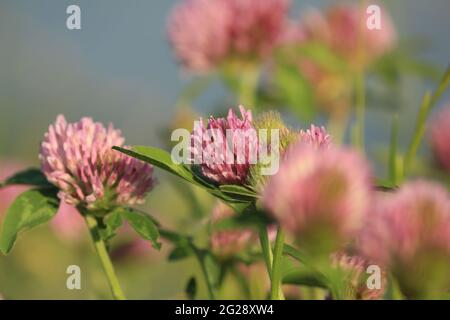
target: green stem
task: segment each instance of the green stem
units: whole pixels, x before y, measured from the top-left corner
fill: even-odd
[[[426,122],[428,117],[430,101],[431,101],[431,96],[428,91],[424,96],[420,107],[417,119],[413,136],[408,148],[404,161],[404,172],[405,174],[409,173],[410,167],[420,145],[421,139],[425,132]]]
[[[322,293],[320,289],[321,288],[313,287],[305,287],[301,289],[303,289],[303,293],[305,296],[306,300],[322,300]]]
[[[393,117],[392,121],[391,132],[391,138],[389,156],[389,180],[395,185],[397,184],[399,175],[398,160],[397,152],[398,146],[398,116],[396,113]]]
[[[364,67],[365,54],[367,54],[364,49],[365,37],[365,23],[364,16],[366,5],[364,0],[360,0],[360,9],[361,11],[359,25],[356,58],[358,67],[357,67],[355,75],[355,110],[356,122],[353,128],[352,135],[354,145],[361,151],[363,152],[365,148],[364,138],[365,128],[365,117],[366,95]]]
[[[159,232],[161,236],[172,243],[177,246],[181,246],[185,245],[189,247],[193,252],[199,264],[206,283],[207,288],[209,297],[212,301],[215,299],[214,291],[209,274],[208,269],[205,263],[205,256],[202,249],[197,248],[197,247],[189,236],[181,235],[175,232],[166,229],[160,228]]]
[[[345,135],[346,128],[348,123],[348,112],[345,112],[345,114],[331,114],[329,118],[327,126],[327,130],[329,131],[333,138],[333,144],[339,145],[343,144]]]
[[[113,295],[116,300],[125,300],[125,297],[120,285],[117,277],[115,273],[114,268],[107,251],[105,243],[101,238],[96,218],[90,215],[86,215],[85,218],[91,234],[96,250],[102,264],[105,273],[107,277],[110,288]]]
[[[284,300],[283,294],[281,288],[281,265],[283,253],[284,243],[284,237],[285,239],[284,231],[279,226],[278,230],[277,235],[275,242],[273,254],[273,260],[271,276],[271,300]]]
[[[333,284],[330,285],[330,290],[331,296],[333,300],[343,300],[343,298],[339,289]]]
[[[269,278],[270,279],[272,278],[271,274],[273,259],[271,247],[266,226],[260,226],[259,231],[259,237],[263,255],[267,270]]]
[[[197,248],[193,248],[196,257],[200,265],[207,287],[208,294],[210,300],[215,300],[215,296],[212,283],[205,263],[204,256]]]
[[[242,72],[240,78],[238,103],[244,105],[246,108],[255,110],[257,109],[256,102],[256,92],[258,84],[259,76],[259,70],[255,67],[251,66],[241,71]]]
[[[365,122],[365,107],[366,103],[365,92],[365,85],[364,74],[363,70],[359,70],[356,75],[355,84],[355,93],[356,115],[356,122],[354,127],[353,136],[353,142],[356,147],[363,151],[364,151],[364,144]]]
[[[410,168],[419,148],[422,139],[425,132],[426,122],[433,107],[444,92],[447,88],[450,82],[450,67],[448,67],[436,90],[432,95],[431,92],[426,92],[423,98],[416,121],[414,134],[410,143],[406,154],[404,160],[404,166],[403,174],[402,178],[404,179],[409,173]]]

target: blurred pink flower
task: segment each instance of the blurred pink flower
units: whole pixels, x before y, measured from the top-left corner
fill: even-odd
[[[289,6],[289,0],[185,0],[176,6],[169,18],[168,27],[169,40],[178,58],[185,67],[193,71],[201,72],[218,66],[227,59],[235,58],[248,60],[263,58],[270,53],[282,31],[285,17]]]
[[[192,143],[191,151],[193,163],[199,163],[203,175],[211,180],[220,184],[243,184],[246,182],[250,166],[251,154],[256,156],[257,150],[257,135],[252,123],[252,116],[251,111],[246,111],[244,107],[239,107],[241,113],[242,119],[238,118],[232,109],[230,109],[226,118],[215,118],[211,116],[205,129],[202,118],[196,125],[191,135]],[[227,140],[227,131],[230,136],[231,138]],[[210,147],[214,144],[219,147]],[[232,156],[227,158],[227,154]]]
[[[344,116],[350,106],[352,82],[348,75],[330,64],[323,64],[306,55],[299,54],[299,50],[289,51],[288,49],[285,56],[287,60],[298,68],[298,70],[308,83],[313,94],[315,103],[322,111],[335,114],[335,116]],[[301,46],[307,46],[315,41],[314,37],[319,35],[313,34],[305,28],[301,22],[290,21],[285,27],[283,35],[280,39],[280,45],[289,49],[292,45]],[[313,31],[320,34],[321,25],[325,25],[325,19],[319,11],[310,9],[305,22],[316,25]]]
[[[0,218],[5,214],[7,210],[14,200],[18,196],[29,188],[29,186],[17,185],[11,185],[0,189]],[[0,163],[0,182],[12,176],[19,171],[24,169],[23,165],[16,161],[10,160],[2,160]]]
[[[378,203],[361,233],[360,242],[362,252],[372,260],[388,265],[399,263],[408,266],[416,256],[425,250],[436,249],[445,252],[450,256],[450,197],[446,189],[437,184],[420,180],[404,184],[395,194],[383,194],[382,198],[378,199]]]
[[[211,251],[217,256],[223,259],[229,258],[243,251],[256,241],[257,236],[253,230],[248,228],[244,229],[217,231],[213,231],[210,238]],[[229,218],[235,215],[235,212],[229,207],[221,202],[220,202],[213,208],[212,219],[213,225],[224,219]]]
[[[227,55],[228,51],[229,35],[227,29],[227,25],[231,19],[231,13],[227,5],[224,1],[198,0],[188,0],[177,5],[170,16],[169,20],[168,31],[169,39],[175,53],[183,66],[188,69],[201,72],[209,69],[215,66]]]
[[[90,118],[83,118],[78,122],[68,124],[61,114],[45,135],[42,143],[40,152],[41,168],[48,180],[60,189],[58,196],[69,205],[80,206],[95,210],[106,210],[117,204],[130,205],[143,202],[145,194],[152,189],[154,183],[152,166],[118,152],[111,149],[114,145],[123,146],[124,140],[119,130],[114,129],[111,123],[107,129],[100,122],[95,122]]]
[[[328,44],[332,50],[334,50],[346,57],[351,64],[357,64],[361,63],[363,66],[386,53],[394,47],[397,37],[395,27],[387,11],[383,9],[381,11],[381,22],[380,29],[369,30],[366,25],[367,15],[365,11],[366,7],[362,8],[357,5],[341,4],[331,6],[327,9],[324,15],[320,12],[314,9],[309,11],[303,18],[303,28],[309,39],[319,41]]]
[[[345,289],[344,298],[347,299],[370,300],[378,300],[383,298],[387,283],[386,273],[382,271],[381,284],[381,289],[369,289],[366,282],[367,278],[367,272],[366,274],[367,267],[372,264],[367,260],[360,256],[354,255],[349,255],[342,251],[331,255],[331,261],[333,266],[341,269],[346,274],[343,278],[345,285]]]
[[[305,130],[307,131],[301,130],[300,133],[300,141],[309,145],[317,149],[329,148],[331,145],[331,136],[329,135],[324,127],[319,127],[312,124],[309,129]]]
[[[341,117],[346,116],[348,110],[351,106],[352,92],[352,87],[351,80],[348,75],[326,67],[315,62],[311,59],[304,57],[298,57],[297,61],[297,65],[301,74],[302,74],[311,86],[315,102],[322,111],[335,117]]]
[[[61,201],[59,209],[55,217],[51,220],[50,225],[52,229],[58,237],[65,241],[74,242],[81,241],[87,233],[87,228],[85,224],[84,220],[82,216],[75,207],[68,204],[63,201]]]
[[[300,143],[288,150],[280,166],[278,173],[270,178],[263,192],[262,197],[263,204],[285,230],[291,233],[300,241],[304,240],[309,241],[314,237],[318,237],[320,229],[324,232],[332,231],[331,237],[335,240],[343,241],[360,228],[370,203],[371,195],[371,188],[370,171],[366,162],[360,155],[353,151],[345,149],[331,148],[316,148]]]
[[[370,215],[365,227],[361,232],[359,243],[360,251],[368,258],[387,267],[396,278],[403,293],[407,298],[437,298],[441,292],[450,288],[450,196],[444,188],[437,184],[420,180],[415,182],[406,183],[395,194],[388,194],[379,200],[374,212]]]
[[[299,44],[305,42],[307,39],[307,35],[304,29],[299,21],[291,19],[286,19],[283,25],[282,31],[278,39],[278,45],[283,46],[287,44]]]
[[[434,156],[440,166],[448,172],[450,172],[450,104],[436,116],[431,124],[431,144]]]

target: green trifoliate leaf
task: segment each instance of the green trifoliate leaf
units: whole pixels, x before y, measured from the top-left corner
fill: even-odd
[[[121,212],[125,209],[119,208],[118,208],[106,216],[100,229],[100,234],[103,240],[108,240],[114,237],[116,234],[117,229],[122,225],[122,221]]]
[[[0,238],[0,250],[5,254],[9,253],[13,246],[17,237],[20,233],[47,222],[56,214],[59,206],[59,201],[56,195],[56,189],[41,188],[27,191],[19,195],[8,210],[3,222]]]
[[[182,260],[191,256],[195,253],[193,249],[189,246],[182,246],[178,247],[175,247],[171,252],[168,257],[168,260],[171,261],[175,261]]]
[[[178,176],[190,182],[195,182],[194,174],[185,166],[181,164],[177,164],[172,161],[171,155],[167,152],[161,149],[153,147],[147,146],[134,146],[131,150],[115,146],[113,149],[117,150],[130,156],[151,164],[162,169]]]
[[[55,187],[49,183],[43,173],[39,169],[35,168],[30,168],[23,171],[17,173],[10,177],[0,184],[0,187],[11,185],[29,185],[39,187]]]
[[[236,194],[232,192],[224,192],[217,186],[207,181],[198,173],[191,169],[192,168],[181,164],[177,164],[173,162],[169,153],[163,150],[154,147],[136,146],[130,150],[119,147],[113,147],[113,149],[145,162],[152,164],[185,180],[205,190],[214,196],[222,200],[232,207],[235,211],[240,212],[249,206],[255,199],[246,197],[244,198],[240,195],[236,196]]]
[[[140,212],[130,209],[126,209],[124,208],[121,212],[123,218],[127,220],[131,227],[143,238],[150,241],[155,249],[160,249],[161,245],[158,241],[159,239],[159,231],[155,222],[150,216],[144,213]]]

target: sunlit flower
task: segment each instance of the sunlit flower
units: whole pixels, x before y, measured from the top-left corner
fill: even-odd
[[[244,184],[247,180],[250,165],[252,161],[256,162],[257,152],[257,135],[252,124],[252,116],[251,111],[246,111],[244,107],[240,105],[241,119],[230,109],[226,118],[218,118],[210,117],[205,128],[202,118],[198,123],[197,121],[191,136],[192,142],[191,150],[193,162],[199,164],[203,175],[207,178],[220,184]]]
[[[180,62],[187,68],[193,71],[205,71],[218,66],[228,59],[237,59],[250,60],[263,58],[270,53],[283,29],[284,20],[289,4],[289,0],[185,0],[175,7],[169,19],[168,30],[170,42]]]
[[[377,261],[387,264],[399,261],[408,262],[424,249],[439,248],[450,253],[450,198],[447,191],[440,185],[424,181],[417,181],[406,184],[393,194],[383,194],[370,218],[370,222],[362,232],[361,239],[362,249],[366,255]]]
[[[344,252],[339,252],[332,255],[331,260],[333,267],[340,268],[343,273],[342,280],[345,287],[344,298],[347,299],[370,300],[377,300],[382,298],[386,290],[387,280],[386,274],[381,270],[380,288],[369,288],[367,284],[367,267],[372,264],[362,257],[355,255],[349,255]]]
[[[149,165],[111,149],[114,146],[123,146],[124,140],[119,130],[114,129],[111,124],[107,129],[101,123],[95,122],[90,118],[83,118],[78,122],[68,124],[61,114],[45,135],[40,150],[41,169],[49,181],[60,189],[58,196],[68,204],[95,210],[106,210],[117,204],[128,205],[142,202],[145,195],[154,186],[153,168]]]
[[[278,221],[282,227],[296,237],[299,242],[310,242],[326,243],[325,237],[332,239],[333,245],[338,245],[360,228],[370,203],[370,172],[366,163],[360,155],[351,150],[334,148],[316,148],[300,143],[287,152],[278,173],[270,178],[263,192],[263,203],[266,208]]]
[[[394,47],[397,38],[395,27],[387,11],[382,9],[380,15],[381,19],[380,24],[380,29],[369,29],[366,25],[366,21],[368,17],[366,13],[366,7],[362,8],[358,5],[340,4],[329,7],[324,14],[316,10],[311,10],[303,17],[303,29],[309,38],[329,45],[331,49],[345,57],[350,64],[357,64],[363,66],[377,58],[388,52]]]
[[[417,181],[406,184],[393,194],[385,194],[379,200],[365,227],[361,232],[360,242],[361,252],[372,260],[387,265],[397,277],[406,294],[414,296],[419,292],[426,293],[428,287],[435,289],[436,281],[441,286],[448,287],[450,276],[449,272],[450,264],[450,196],[444,188],[437,184],[424,181]]]
[[[435,158],[440,166],[447,171],[450,172],[450,106],[448,106],[437,115],[431,125],[431,143],[433,151]]]
[[[309,129],[300,131],[300,141],[305,144],[309,145],[317,149],[329,148],[331,144],[331,136],[329,135],[324,127],[319,127],[312,124]]]
[[[284,122],[282,118],[280,113],[276,111],[267,111],[258,114],[256,118],[252,122],[253,126],[260,132],[265,132],[261,130],[265,130],[267,134],[265,140],[266,146],[261,145],[261,148],[266,148],[267,152],[275,148],[279,148],[280,153],[283,153],[291,143],[295,142],[298,138],[298,132],[288,127]],[[274,145],[272,148],[272,134],[278,134],[278,139],[274,139],[274,143],[278,141],[278,146]],[[263,141],[259,141],[260,145]]]
[[[293,46],[298,47],[314,45],[315,40],[310,32],[305,31],[306,29],[301,22],[296,22],[292,21],[286,25],[283,35],[280,39],[280,44],[287,49],[284,58],[294,66],[296,66],[299,72],[306,81],[313,95],[315,104],[320,110],[328,113],[332,113],[336,116],[341,116],[345,115],[350,105],[352,94],[352,81],[347,72],[344,72],[334,64],[328,63],[320,63],[312,57],[299,53],[299,49],[293,50],[288,49]],[[319,11],[311,10],[306,21],[317,25],[313,31],[320,32],[321,24],[325,24],[324,18]]]

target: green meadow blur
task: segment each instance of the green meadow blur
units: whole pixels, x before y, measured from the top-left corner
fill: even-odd
[[[53,122],[58,114],[64,114],[69,121],[75,121],[85,115],[121,129],[128,145],[151,145],[168,148],[170,144],[170,129],[176,109],[177,98],[191,77],[178,67],[166,39],[167,16],[177,0],[94,0],[65,1],[55,0],[0,0],[0,163],[17,163],[20,167],[37,166],[39,144],[49,124]],[[110,299],[109,288],[88,235],[79,242],[65,241],[55,235],[49,227],[38,227],[20,238],[11,254],[6,257],[0,255],[0,294],[7,299]],[[197,278],[198,291],[197,298],[206,298],[207,294],[199,264],[193,258],[177,261],[166,261],[172,247],[165,242],[159,252],[148,245],[143,254],[118,256],[114,262],[119,279],[129,299],[186,299],[185,289],[190,277]],[[450,50],[449,34],[450,26],[450,2],[446,0],[397,0],[383,2],[391,14],[401,39],[417,48],[416,56],[435,65],[441,71],[447,67]],[[395,100],[368,102],[366,136],[369,154],[377,171],[383,170],[383,160],[388,148],[390,120],[393,107],[399,112],[400,146],[404,145],[413,130],[411,126],[424,91],[434,84],[431,80],[409,74],[400,75]],[[201,231],[196,240],[199,244],[207,244],[208,215],[216,200],[200,190],[194,190],[200,202],[192,203],[183,183],[155,170],[159,181],[157,187],[149,195],[144,208],[166,226],[188,234]],[[224,113],[227,108],[236,105],[236,98],[216,80],[209,90],[195,101],[192,107],[198,114]],[[80,5],[82,14],[82,30],[66,30],[66,7],[71,4]],[[67,290],[66,285],[68,265],[77,265],[81,267],[82,290]],[[220,294],[220,298],[231,299],[244,298],[238,279],[230,277]],[[296,1],[292,13],[296,16],[310,6],[323,7],[336,1]],[[120,248],[129,238],[120,236],[111,243],[112,248]],[[255,273],[256,282],[264,277],[264,269]],[[289,123],[299,123],[287,114]],[[448,101],[450,97],[447,93],[441,101]]]

